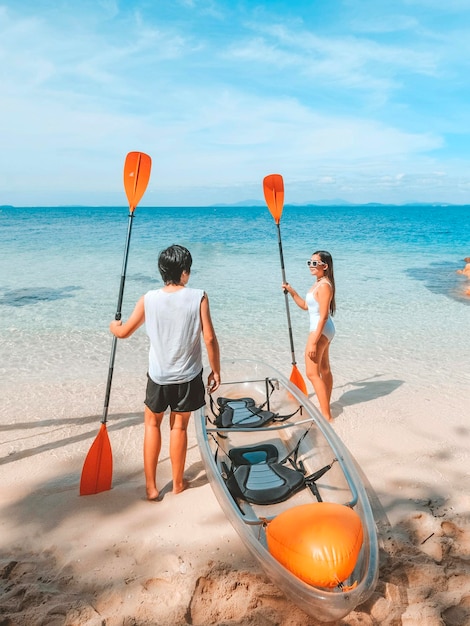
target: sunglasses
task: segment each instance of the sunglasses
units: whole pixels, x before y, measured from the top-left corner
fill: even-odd
[[[307,266],[310,267],[316,268],[318,266],[326,265],[321,261],[317,261],[307,260]]]

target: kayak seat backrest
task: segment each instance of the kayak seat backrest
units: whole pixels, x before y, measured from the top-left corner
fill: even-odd
[[[251,503],[263,505],[279,503],[286,500],[305,485],[304,476],[301,472],[286,466],[278,460],[279,452],[274,444],[262,444],[261,445],[233,448],[227,453],[233,465],[226,481],[227,487],[235,498],[239,498]]]
[[[262,426],[277,417],[277,414],[270,411],[265,411],[257,407],[253,399],[249,398],[232,399],[228,398],[218,397],[217,402],[219,409],[219,413],[216,418],[216,427],[223,428],[237,427],[242,428],[254,428]]]

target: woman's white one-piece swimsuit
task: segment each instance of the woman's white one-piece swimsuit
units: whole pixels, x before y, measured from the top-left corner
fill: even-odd
[[[312,291],[308,292],[305,300],[308,307],[308,311],[310,320],[310,332],[316,331],[320,319],[319,308],[319,304],[315,298],[314,295],[317,286],[315,286]],[[326,323],[323,329],[322,333],[330,343],[335,334],[335,327],[331,315],[329,315]]]

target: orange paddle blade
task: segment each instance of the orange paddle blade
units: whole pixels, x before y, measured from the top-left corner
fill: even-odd
[[[147,187],[149,181],[151,168],[151,157],[145,153],[139,152],[129,152],[126,158],[124,168],[124,185],[131,213],[133,212],[141,199]]]
[[[307,389],[306,384],[300,372],[296,366],[294,365],[291,373],[290,380],[293,384],[295,384],[305,395],[309,395],[307,393]]]
[[[265,177],[263,181],[263,186],[266,203],[274,219],[276,224],[280,223],[283,208],[284,198],[284,188],[283,179],[280,174],[272,174]]]
[[[80,495],[89,495],[94,494],[111,489],[112,481],[112,472],[113,464],[111,447],[107,431],[106,424],[102,423],[98,434],[88,453],[83,466],[80,484]]]

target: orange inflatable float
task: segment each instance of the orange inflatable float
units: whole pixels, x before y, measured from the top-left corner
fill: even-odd
[[[342,584],[353,571],[363,542],[363,530],[361,520],[355,511],[344,505],[326,502],[320,502],[294,507],[280,514],[269,523],[266,530],[268,548],[271,555],[296,576],[310,585],[331,588]]]

